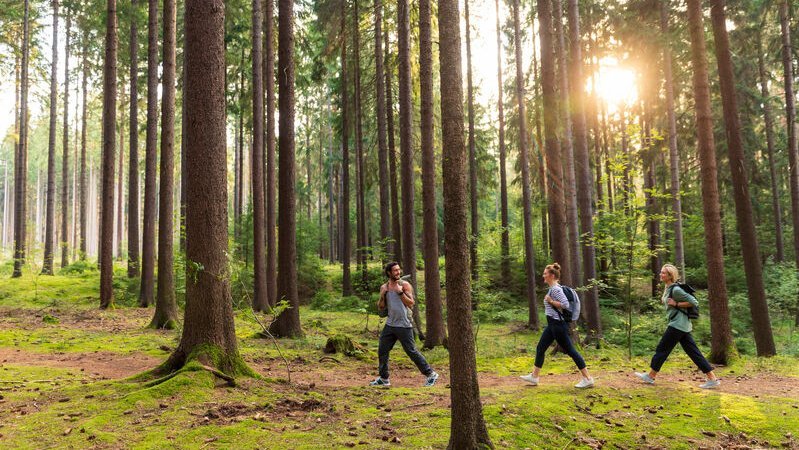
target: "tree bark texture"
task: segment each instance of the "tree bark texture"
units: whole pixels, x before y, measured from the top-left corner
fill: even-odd
[[[138,0],[131,0],[131,7],[134,12],[131,16],[130,41],[130,77],[129,152],[128,201],[128,268],[127,274],[130,279],[139,276],[139,180],[138,138],[139,134],[138,115],[138,38],[137,23],[136,19],[138,15]]]
[[[63,131],[62,150],[63,151],[62,160],[61,199],[61,267],[64,268],[69,264],[69,237],[70,237],[68,224],[69,212],[69,111],[69,68],[71,21],[71,13],[67,8],[66,15],[65,52],[64,74],[65,74]]]
[[[252,176],[253,232],[253,253],[254,257],[253,270],[254,296],[252,305],[254,310],[264,312],[269,309],[269,303],[266,279],[267,274],[266,270],[265,213],[264,170],[264,96],[262,24],[263,25],[261,0],[252,0],[252,38],[253,42],[252,59],[253,93],[252,101],[253,115],[253,145],[251,163]]]
[[[392,237],[389,192],[389,175],[387,139],[386,93],[384,61],[382,44],[383,40],[382,31],[382,0],[374,0],[375,52],[375,87],[378,152],[378,180],[380,215],[380,238],[384,243],[381,251],[385,263],[389,257],[391,247],[387,241]]]
[[[57,119],[57,97],[58,37],[58,25],[59,5],[58,0],[53,0],[52,54],[50,72],[49,130],[48,141],[47,180],[46,203],[45,235],[44,259],[41,273],[47,275],[53,275],[54,246],[55,230],[55,206],[56,184],[55,176],[56,153],[55,149],[57,137],[56,129]]]
[[[154,303],[155,244],[157,173],[158,87],[158,0],[148,0],[148,63],[146,132],[144,196],[142,249],[142,272],[138,306],[147,307]]]
[[[102,193],[100,253],[100,308],[105,309],[113,305],[113,265],[114,199],[114,160],[116,148],[116,122],[117,34],[116,0],[107,0],[106,7],[107,11],[103,78],[102,153]]]

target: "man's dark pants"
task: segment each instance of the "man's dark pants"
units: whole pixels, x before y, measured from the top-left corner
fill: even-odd
[[[422,374],[426,376],[430,375],[434,371],[427,362],[425,358],[416,347],[414,340],[413,328],[406,328],[394,327],[386,325],[382,331],[379,340],[378,357],[379,355],[379,376],[384,379],[389,379],[388,361],[390,352],[398,339],[406,353],[416,365]]]

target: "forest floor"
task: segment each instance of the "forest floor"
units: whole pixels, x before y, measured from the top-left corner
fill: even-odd
[[[96,274],[33,278],[0,281],[0,448],[226,448],[445,448],[449,437],[450,400],[447,350],[439,348],[423,352],[442,377],[434,388],[422,388],[423,379],[398,345],[392,353],[391,389],[371,388],[367,383],[376,376],[377,318],[360,313],[316,311],[303,306],[300,313],[306,337],[279,341],[280,354],[271,340],[258,337],[259,326],[249,311],[237,311],[236,322],[242,356],[262,378],[240,379],[234,388],[205,371],[187,372],[150,388],[133,376],[159,365],[177,344],[179,332],[146,329],[153,310],[123,305],[108,311],[97,310]],[[596,380],[596,387],[582,391],[572,387],[579,377],[570,359],[563,355],[548,356],[540,386],[527,386],[517,377],[530,371],[538,334],[515,324],[481,324],[477,333],[479,382],[489,431],[496,448],[799,448],[799,359],[786,356],[771,358],[740,357],[717,371],[723,381],[719,390],[705,391],[697,387],[703,377],[679,349],[672,355],[655,385],[641,385],[631,372],[647,368],[648,356],[626,357],[625,350],[607,346],[601,350],[586,348],[582,351]],[[363,351],[354,357],[322,352],[328,336],[346,333]]]

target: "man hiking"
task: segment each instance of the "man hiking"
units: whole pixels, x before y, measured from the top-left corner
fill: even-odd
[[[384,271],[389,280],[380,287],[380,298],[378,302],[378,311],[387,311],[387,319],[379,338],[378,356],[379,360],[379,377],[369,384],[373,386],[390,386],[388,362],[390,352],[398,339],[406,353],[416,365],[419,370],[426,378],[424,386],[433,386],[439,376],[430,366],[415,345],[412,318],[410,309],[415,304],[414,291],[411,284],[402,280],[402,270],[398,262],[390,262],[385,266]]]

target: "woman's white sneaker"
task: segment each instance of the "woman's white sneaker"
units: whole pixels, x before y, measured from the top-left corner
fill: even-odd
[[[525,381],[534,386],[538,386],[539,379],[538,377],[534,377],[531,372],[531,374],[520,376],[521,379]]]
[[[587,378],[584,378],[579,381],[575,386],[577,388],[586,388],[593,387],[594,385],[594,379],[591,377]]]

